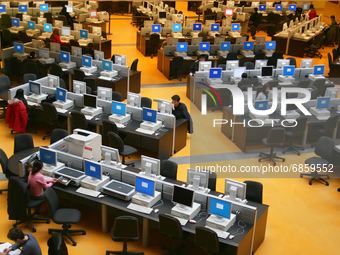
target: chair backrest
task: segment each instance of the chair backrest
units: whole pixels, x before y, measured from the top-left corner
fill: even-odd
[[[62,139],[67,136],[68,136],[68,131],[64,129],[54,129],[52,132],[51,137],[50,144],[52,144]]]
[[[79,43],[77,43],[79,42],[73,39],[69,39],[71,40],[69,42],[71,46],[73,46],[80,47]]]
[[[253,62],[245,62],[244,65],[245,66],[247,70],[252,70],[256,67],[255,66]]]
[[[183,232],[182,227],[178,219],[166,214],[159,214],[159,231],[163,234],[176,239],[181,239],[183,236]]]
[[[331,54],[329,53],[327,53],[328,59],[329,69],[331,67],[332,61]],[[334,49],[333,48],[333,50],[334,50]],[[334,60],[333,59],[333,61],[334,61]]]
[[[25,73],[23,76],[23,82],[24,84],[29,82],[29,80],[32,80],[33,81],[37,79],[37,75],[33,73]]]
[[[226,64],[219,64],[218,67],[221,68],[223,69],[221,70],[226,70]]]
[[[138,240],[139,236],[139,229],[138,220],[136,217],[130,216],[120,216],[115,218],[114,225],[111,231],[111,236],[112,240],[117,241],[134,241]]]
[[[58,64],[54,63],[51,64],[51,69],[50,73],[53,75],[60,76],[58,77],[63,78],[63,73],[62,69]]]
[[[160,41],[160,35],[158,34],[154,34],[156,33],[150,35],[150,42],[149,40],[150,45],[159,45]]]
[[[118,92],[114,91],[112,91],[112,100],[121,102],[122,100],[122,94]]]
[[[2,28],[3,39],[5,39],[7,41],[12,41],[13,37],[11,33],[8,29],[4,28],[3,30]]]
[[[334,140],[328,137],[323,136],[321,137],[320,137],[317,143],[314,151],[316,155],[317,155],[320,157],[329,161],[332,159],[335,142]]]
[[[115,123],[108,120],[103,120],[102,123],[103,124],[102,127],[102,134],[103,138],[108,139],[108,132],[112,131],[113,132],[117,134],[118,134],[118,129],[116,124]]]
[[[238,53],[234,52],[229,52],[226,58],[226,60],[237,60],[238,59],[237,56],[238,58]]]
[[[86,84],[86,86],[90,87],[92,92],[95,92],[97,90],[96,87],[96,80],[94,78],[90,77],[86,77],[85,79],[84,77],[84,81]]]
[[[136,59],[132,62],[131,67],[132,72],[133,71],[137,71],[137,67],[139,59]]]
[[[64,80],[62,79],[59,80],[60,85],[59,83],[60,88],[67,89],[68,91],[68,88],[67,88]]]
[[[46,12],[45,12],[43,16],[45,19],[46,17],[47,23],[48,23],[52,24],[52,20],[53,22],[52,17],[52,13]]]
[[[325,92],[325,87],[326,79],[316,79],[313,83],[312,85],[316,87],[318,90],[318,94],[322,96],[323,96],[324,90]]]
[[[208,188],[213,191],[216,191],[216,186],[217,174],[215,172],[209,171],[209,175]]]
[[[11,88],[11,83],[10,79],[7,75],[4,75],[0,76],[0,92],[7,91]]]
[[[24,43],[30,42],[29,41],[29,39],[27,35],[26,31],[19,31],[19,40],[23,42]]]
[[[68,252],[67,247],[63,239],[63,237],[62,233],[55,232],[57,233],[53,233],[51,238],[49,238],[47,244],[49,248],[48,249],[48,255],[68,255]]]
[[[53,189],[54,188],[49,187],[45,190],[44,195],[44,196],[48,206],[50,217],[53,218],[55,214],[58,209],[59,201],[58,197],[56,193]]]
[[[311,81],[309,79],[307,80],[303,80],[299,81],[298,85],[297,86],[297,87],[306,88],[309,86]]]
[[[7,28],[11,27],[11,19],[10,15],[6,14],[2,14],[1,17],[1,25],[3,25]]]
[[[325,125],[324,129],[325,127],[326,132],[331,132],[335,129],[337,125],[339,120],[340,114],[337,114],[329,118],[328,119],[325,124]]]
[[[30,134],[24,133],[26,134],[17,134],[14,139],[14,154],[24,150],[34,148],[34,145],[32,135]]]
[[[55,19],[63,21],[63,26],[65,26],[69,25],[67,19],[65,15],[57,15],[59,16]]]
[[[219,240],[217,235],[216,232],[210,229],[203,227],[196,227],[195,231],[195,235],[194,244],[198,247],[204,250],[204,251],[215,252],[215,253],[219,252]]]
[[[333,61],[335,61],[335,59],[339,57],[338,53],[339,52],[335,49],[332,50],[333,57]]]
[[[83,81],[85,77],[85,74],[83,70],[78,69],[74,69],[74,80]]]
[[[86,129],[88,127],[88,123],[83,113],[76,111],[71,111],[71,119],[72,127],[73,129],[77,128]]]
[[[273,64],[276,68],[277,60],[279,59],[283,59],[283,52],[279,51],[275,51],[272,56],[271,60],[272,66]]]
[[[150,98],[146,97],[141,97],[141,107],[145,107],[150,108],[152,107],[152,100]]]
[[[285,129],[282,127],[274,127],[269,130],[269,133],[267,139],[267,143],[275,145],[278,144],[284,143],[285,137]]]
[[[54,105],[50,103],[46,102],[44,102],[43,104],[42,102],[43,111],[43,115],[45,119],[52,121],[57,121],[58,119],[58,114],[56,109]]]
[[[8,158],[5,152],[0,148],[0,163],[2,168],[2,172],[6,175],[7,178],[6,172],[7,174],[7,168]]]
[[[172,68],[175,69],[179,69],[183,68],[184,62],[184,61],[183,57],[179,56],[177,56],[173,58],[172,63]]]
[[[292,133],[296,134],[303,133],[305,130],[308,119],[307,117],[303,116],[302,117],[298,117],[296,120],[297,124],[296,126],[292,128]]]
[[[255,55],[254,60],[266,59],[266,56],[264,52],[257,52]]]
[[[119,135],[111,131],[108,132],[109,142],[109,146],[113,148],[115,148],[119,150],[119,154],[120,153],[124,152],[124,144],[122,140],[119,136]]]
[[[33,73],[37,75],[38,77],[38,67],[36,63],[34,62],[26,62],[25,65],[25,73]]]
[[[161,161],[160,172],[161,176],[175,180],[177,179],[177,172],[178,166],[176,162],[169,160],[163,160]]]
[[[290,60],[290,65],[292,65],[296,67],[296,59],[293,57],[289,57],[285,59]]]
[[[256,202],[262,204],[263,196],[263,187],[262,183],[254,181],[245,181],[243,182],[247,184],[246,193],[246,199],[249,201]]]

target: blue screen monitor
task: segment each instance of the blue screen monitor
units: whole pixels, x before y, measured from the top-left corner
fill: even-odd
[[[157,122],[157,110],[152,109],[143,107],[143,109],[142,120],[145,121],[155,123]]]
[[[115,101],[112,101],[112,114],[120,115],[121,116],[125,116],[126,114],[126,104],[124,103],[119,102]]]
[[[243,50],[253,50],[254,46],[254,42],[252,41],[248,41],[244,42],[243,46]]]
[[[80,37],[83,38],[88,39],[88,30],[85,30],[81,29],[80,32]]]
[[[107,60],[103,60],[102,62],[102,66],[103,70],[111,72],[113,71],[112,61]]]
[[[221,79],[222,75],[222,68],[211,68],[209,71],[209,78],[214,79]]]
[[[187,52],[188,43],[177,43],[177,51],[180,52]]]
[[[85,67],[92,67],[92,57],[86,56],[82,56],[82,65]]]
[[[181,32],[182,30],[182,25],[180,24],[173,24],[172,29],[173,32]]]
[[[296,11],[296,5],[294,4],[290,4],[289,7],[289,11]]]
[[[275,10],[278,11],[282,11],[282,5],[278,4],[276,5],[275,6]]]
[[[33,21],[27,21],[28,26],[28,30],[29,29],[35,30],[35,22]]]
[[[294,76],[295,70],[295,66],[284,66],[283,69],[283,76]]]
[[[57,87],[56,90],[56,100],[63,101],[61,102],[66,102],[67,92],[67,90],[65,89],[63,89],[59,87]]]
[[[209,51],[210,49],[210,43],[208,42],[202,42],[200,43],[199,44],[199,51]]]
[[[48,12],[49,10],[49,5],[47,4],[40,4],[40,12]]]
[[[232,32],[236,31],[236,32],[240,31],[240,23],[234,23],[236,24],[232,24],[231,27],[231,31],[234,31]]]
[[[13,26],[19,27],[20,26],[20,22],[19,18],[13,18],[11,19],[12,23],[12,27]]]
[[[266,11],[266,5],[265,4],[261,5],[263,4],[259,5],[259,11]]]
[[[268,100],[263,100],[265,101],[256,101],[255,104],[254,108],[257,110],[267,110],[268,104]]]
[[[60,54],[60,61],[63,62],[70,62],[70,54],[69,52],[61,51]]]
[[[211,31],[214,32],[219,32],[220,26],[219,24],[211,24]]]
[[[0,13],[5,12],[6,12],[6,5],[0,5]]]
[[[52,24],[50,24],[44,23],[44,32],[52,32]]]
[[[28,8],[28,6],[26,5],[19,5],[19,12],[27,12]]]
[[[324,75],[325,67],[325,65],[314,65],[313,70],[313,74],[316,75]]]
[[[24,45],[19,43],[14,43],[14,52],[18,53],[22,53],[23,55],[24,51]]]
[[[41,84],[36,82],[30,81],[29,84],[29,92],[34,94],[39,95],[41,94]]]
[[[328,97],[319,97],[317,98],[316,109],[328,109],[330,105],[330,99],[332,98]]]
[[[210,213],[216,216],[221,217],[228,219],[230,219],[232,206],[231,202],[227,201],[223,199],[213,198],[215,197],[210,197],[209,202],[209,213]]]
[[[194,32],[198,32],[202,30],[202,24],[200,23],[194,23],[193,26],[193,30]]]
[[[141,193],[145,195],[152,196],[153,198],[155,191],[155,181],[151,180],[147,178],[139,177],[141,176],[136,176],[136,181],[135,188],[136,192]]]
[[[152,33],[160,33],[161,31],[161,25],[157,24],[153,25],[152,26]]]
[[[40,147],[40,153],[39,151],[40,156],[40,160],[44,163],[48,165],[55,166],[57,165],[57,153],[54,151],[53,151],[43,148]]]
[[[220,48],[221,51],[229,51],[230,49],[230,47],[231,43],[229,42],[222,42]]]
[[[92,177],[93,179],[97,179],[101,180],[102,178],[102,169],[101,164],[96,162],[85,160],[84,161],[84,169],[85,175]]]
[[[276,46],[276,41],[267,41],[266,43],[265,50],[275,50]]]

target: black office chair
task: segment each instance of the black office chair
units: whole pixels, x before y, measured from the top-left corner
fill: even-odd
[[[308,158],[304,163],[310,166],[311,166],[311,173],[309,174],[300,174],[300,178],[303,178],[305,176],[313,177],[309,180],[309,185],[312,185],[313,180],[316,179],[325,182],[326,186],[330,185],[329,184],[326,180],[323,179],[323,177],[329,178],[331,177],[327,174],[320,174],[317,172],[321,169],[324,169],[329,166],[333,155],[333,153],[335,142],[334,140],[328,137],[322,136],[318,141],[315,148],[314,152],[318,157],[314,157]]]
[[[250,201],[262,204],[263,196],[263,187],[262,183],[254,181],[245,181],[243,182],[247,184],[246,193],[246,198],[249,202]]]
[[[212,191],[216,191],[216,186],[217,176],[216,172],[210,171],[209,172],[208,188]]]
[[[97,90],[96,81],[94,78],[90,77],[87,77],[85,78],[84,79],[85,84],[86,82],[86,86],[91,88],[91,93],[95,95],[97,94]]]
[[[84,81],[85,76],[86,78],[84,71],[79,69],[74,69],[74,80],[83,81]]]
[[[77,43],[79,42],[73,39],[71,39],[69,40],[70,46],[80,47],[79,43]]]
[[[17,66],[18,65],[18,61],[16,57],[11,57],[4,59],[3,62],[5,66],[5,67],[0,69],[0,73],[2,73],[7,76],[12,80],[10,81],[16,81],[20,82],[19,80],[15,79],[15,75],[16,76],[19,74]]]
[[[281,145],[283,145],[285,138],[285,128],[275,127],[269,130],[268,137],[263,139],[262,140],[263,144],[268,147],[271,147],[270,153],[264,153],[260,152],[260,157],[258,161],[260,162],[264,159],[268,159],[268,158],[272,160],[274,164],[274,167],[276,164],[275,159],[281,159],[284,163],[285,159],[284,158],[276,156],[276,153],[274,153],[274,146]]]
[[[252,62],[255,63],[257,59],[258,60],[263,60],[267,59],[265,53],[263,52],[259,52],[255,53],[255,54],[254,58]]]
[[[332,50],[333,58],[331,58],[332,61],[331,62],[336,60],[339,56],[339,54],[337,50],[335,49]]]
[[[316,79],[312,84],[313,86],[317,88],[318,92],[318,96],[324,96],[325,91],[326,87],[325,88],[326,79]]]
[[[207,41],[208,34],[204,32],[200,32],[198,35],[198,37],[202,37],[202,41]]]
[[[169,160],[162,160],[161,162],[160,171],[160,175],[165,177],[168,178],[175,180],[177,179],[177,172],[178,166],[176,162]]]
[[[31,40],[28,36],[26,32],[27,31],[20,31],[18,32],[19,36],[19,40],[23,42],[24,43],[30,42]]]
[[[62,121],[65,121],[65,119],[59,118],[58,113],[55,106],[52,104],[47,102],[43,102],[45,103],[42,103],[43,111],[43,115],[45,122],[53,127],[53,129],[46,132],[48,134],[42,137],[43,141],[44,139],[45,141],[46,137],[50,137],[52,136],[52,132],[57,126],[61,126]]]
[[[2,173],[0,173],[0,175],[4,175],[8,180],[10,176],[9,172],[10,173],[7,168],[8,158],[5,152],[0,148],[0,164],[2,168]],[[0,189],[0,193],[1,195],[3,191],[8,191],[8,189]]]
[[[107,33],[104,31],[103,30],[101,34],[104,39],[107,39]]]
[[[221,70],[226,70],[226,64],[219,64],[218,67],[221,68],[223,69]]]
[[[45,18],[46,18],[47,23],[48,23],[52,24],[52,20],[53,22],[52,17],[52,13],[50,12],[45,12],[43,16]]]
[[[54,63],[52,63],[51,66],[50,74],[58,76],[61,78],[63,78],[64,73],[63,73],[62,69],[58,64]]]
[[[7,99],[8,95],[8,91],[11,87],[11,82],[9,77],[5,75],[1,76],[0,77],[0,98],[5,99]],[[0,119],[5,117],[7,105],[7,101],[6,100],[2,100],[1,102],[0,100],[0,109],[1,109],[3,113],[0,115]]]
[[[172,76],[170,76],[169,80],[175,79],[175,78],[180,80],[181,82],[181,77],[186,77],[184,76],[178,75],[178,70],[183,68],[184,64],[184,60],[183,57],[179,56],[177,56],[173,58],[171,67],[170,72],[170,74],[173,69],[174,73]]]
[[[88,86],[86,86],[86,94],[91,94],[92,93],[92,89]]]
[[[121,102],[122,100],[122,94],[118,92],[114,91],[112,91],[112,100],[115,101]]]
[[[297,85],[297,87],[303,88],[307,88],[310,84],[311,81],[309,79],[307,80],[300,80]]]
[[[13,36],[10,31],[6,28],[3,28],[2,31],[2,45],[0,46],[4,47],[11,46],[13,41]]]
[[[150,98],[146,97],[141,97],[141,107],[153,108],[152,107],[152,100]]]
[[[330,71],[331,71],[332,59],[332,58],[330,53],[327,53],[328,61],[329,68],[329,74],[328,72],[329,77],[331,72]]]
[[[273,52],[272,56],[269,62],[270,62],[269,65],[273,65],[275,68],[277,64],[277,62],[278,59],[283,59],[283,52],[279,51],[274,51],[276,52]]]
[[[2,14],[1,17],[1,27],[2,29],[9,28],[12,26],[11,16],[7,14]]]
[[[50,144],[52,144],[68,136],[68,131],[64,129],[59,129],[57,128],[52,131],[51,136]]]
[[[326,136],[332,134],[337,126],[338,125],[339,117],[340,119],[340,114],[337,114],[333,116],[327,119],[327,120],[323,125],[319,125],[313,126],[313,130],[317,132],[318,134],[322,136]],[[312,144],[312,148],[313,147],[317,144]]]
[[[66,16],[65,15],[61,15],[59,14],[57,18],[54,19],[58,20],[63,21],[63,26],[65,27],[69,25],[70,25],[67,20]]]
[[[229,52],[226,58],[226,60],[238,60],[238,53],[234,52]]]
[[[26,62],[25,65],[25,73],[32,73],[36,75],[38,78],[39,76],[39,72],[37,64],[34,62]]]
[[[195,232],[195,237],[194,242],[195,246],[207,253],[210,254],[215,254],[219,252],[220,252],[219,240],[217,235],[216,232],[208,228],[202,227],[196,227]]]
[[[151,57],[152,59],[154,55],[157,54],[157,51],[160,45],[160,35],[155,33],[153,34],[151,34],[150,37],[149,44],[152,48],[152,53]]]
[[[48,255],[68,255],[68,252],[67,247],[63,239],[63,237],[61,233],[53,233],[51,238],[49,238],[47,244],[49,248],[48,249]]]
[[[246,68],[246,70],[251,70],[255,69],[255,66],[253,62],[245,62],[244,65]]]
[[[306,88],[310,88],[311,90],[311,99],[316,99],[318,94],[318,90],[315,86],[311,85],[310,85]]]
[[[25,73],[23,76],[23,82],[24,84],[29,82],[30,80],[33,81],[37,79],[37,75],[33,73]]]
[[[106,140],[109,140],[109,138],[108,134],[110,131],[115,133],[118,134],[119,134],[118,128],[116,124],[114,122],[107,120],[103,120],[102,123],[102,138]]]
[[[34,148],[34,146],[33,139],[31,134],[23,133],[25,134],[17,134],[14,138],[14,154],[15,154],[21,151],[29,149]]]
[[[57,232],[61,233],[70,239],[74,247],[77,244],[71,236],[70,234],[75,233],[81,233],[82,235],[86,235],[86,232],[83,230],[72,230],[68,229],[71,228],[71,224],[78,223],[81,217],[81,213],[79,210],[75,209],[58,209],[59,204],[58,197],[55,191],[50,187],[49,187],[45,190],[44,195],[45,199],[47,203],[49,211],[49,213],[54,223],[58,224],[62,224],[63,229],[48,229],[49,234],[52,234],[52,232]]]
[[[287,57],[289,58],[285,58],[290,61],[290,65],[296,67],[296,59],[293,57]]]
[[[88,129],[88,123],[86,119],[84,114],[78,111],[71,111],[71,120],[72,130],[77,128],[84,129]]]
[[[120,216],[115,218],[114,225],[112,229],[111,230],[111,237],[113,241],[118,242],[123,242],[123,251],[112,251],[108,250],[106,251],[106,255],[112,254],[123,255],[144,255],[144,252],[128,252],[127,249],[127,243],[130,242],[138,241],[139,237],[139,230],[138,219],[132,216]]]
[[[185,245],[178,245],[178,241],[182,239],[183,239],[183,230],[179,220],[170,215],[164,214],[159,214],[159,232],[169,238],[173,239],[174,243],[173,242],[173,247],[169,247],[161,244],[161,248],[170,252],[165,253],[169,255],[183,254],[182,250],[185,249]]]
[[[325,40],[325,36],[319,36],[317,39],[316,43],[310,45],[308,50],[305,53],[306,55],[310,57],[314,57],[316,56],[320,58],[321,60],[322,56],[322,53],[321,55],[320,49],[322,48],[324,40]]]
[[[285,148],[282,151],[283,154],[289,151],[292,151],[299,155],[300,155],[300,152],[297,150],[304,150],[304,148],[300,146],[294,146],[293,143],[293,139],[296,137],[300,136],[305,132],[306,126],[308,119],[307,117],[300,117],[296,119],[297,125],[286,131],[285,136],[290,139],[290,144]]]
[[[111,131],[108,132],[109,142],[109,146],[115,148],[119,149],[119,153],[122,157],[122,164],[125,164],[125,157],[128,157],[129,159],[129,156],[137,152],[137,151],[138,150],[133,147],[128,145],[124,145],[123,141],[119,135]],[[129,165],[134,166],[134,163],[130,163],[132,164],[126,164]]]
[[[131,69],[133,71],[137,71],[137,67],[139,59],[136,59],[132,62],[130,70]]]
[[[59,87],[67,90],[69,89],[67,87],[64,80],[63,79],[59,79]]]

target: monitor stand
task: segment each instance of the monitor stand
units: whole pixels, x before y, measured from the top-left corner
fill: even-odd
[[[241,55],[242,55],[247,58],[253,58],[255,56],[253,51],[251,50],[242,50],[240,51]]]
[[[319,75],[309,74],[308,78],[313,81],[317,80],[318,79],[324,79],[326,78],[322,75]]]
[[[42,100],[47,99],[45,98],[49,95],[47,94],[40,94],[38,95],[36,94],[32,94],[28,96],[27,99],[27,100],[35,103],[40,104]]]
[[[197,56],[203,55],[207,55],[209,58],[210,54],[209,51],[196,51]]]
[[[200,32],[197,32],[191,31],[190,34],[193,38],[195,37],[199,37],[198,36]]]
[[[108,176],[102,175],[102,179],[101,180],[88,176],[85,178],[81,180],[81,187],[83,187],[91,190],[98,191],[102,188],[103,185],[110,181],[110,177]]]
[[[274,50],[263,50],[264,54],[265,52],[266,57],[272,57],[272,55],[274,52]]]
[[[148,122],[149,121],[144,121],[140,124],[140,128],[143,129],[152,131],[156,131],[158,129],[162,127],[162,121],[158,121],[157,119],[156,123]]]
[[[82,66],[84,67],[80,67],[80,70],[84,71],[86,73],[93,73],[97,71],[97,67],[96,66],[86,67]]]
[[[283,83],[293,83],[295,80],[296,79],[292,76],[288,76],[278,75],[279,82],[280,81]]]
[[[125,116],[114,114],[110,115],[109,117],[109,121],[119,124],[123,124],[127,122],[131,119],[131,115],[127,113]]]
[[[312,113],[315,117],[319,118],[323,118],[328,119],[330,116],[330,111],[326,109],[318,109],[315,107],[310,107],[309,109],[310,113]]]
[[[206,221],[206,226],[226,232],[236,221],[236,216],[235,214],[231,214],[229,219],[222,217],[217,216],[215,215],[211,215]]]
[[[223,80],[218,78],[207,78],[207,83],[211,85],[220,84],[224,83],[223,82]]]
[[[13,57],[15,57],[19,60],[22,61],[26,59],[28,55],[27,53],[19,53],[15,52],[17,53],[13,53]]]
[[[42,167],[41,173],[46,176],[52,177],[54,176],[53,172],[58,169],[65,166],[65,164],[60,162],[57,162],[57,164],[58,165],[54,166],[44,163],[43,165],[43,169]]]
[[[262,120],[269,119],[269,115],[257,115],[251,112],[249,112],[249,117],[252,119],[261,119]]]
[[[60,65],[60,67],[68,69],[75,68],[76,68],[76,62],[62,62],[58,64]]]
[[[154,197],[146,195],[140,194],[142,193],[135,193],[137,194],[133,195],[132,200],[131,202],[139,205],[144,206],[149,208],[156,204],[160,199],[161,201],[161,192],[155,191],[155,193]]]
[[[103,71],[99,74],[102,76],[108,77],[110,78],[114,77],[118,75],[118,71],[114,70],[112,71]]]
[[[174,51],[174,56],[178,56],[177,57],[179,56],[184,58],[187,57],[187,52],[182,52]]]
[[[264,85],[265,84],[268,82],[274,80],[269,76],[259,76],[257,77],[260,83]]]
[[[291,111],[286,111],[286,115],[282,115],[283,118],[288,119],[295,119],[301,116],[300,115],[296,110],[289,110]]]
[[[102,113],[103,111],[102,107],[93,108],[89,107],[84,107],[86,108],[82,108],[81,111],[83,114],[93,116],[93,117]]]
[[[217,54],[218,56],[226,58],[229,52],[230,51],[225,51],[217,50]]]
[[[67,109],[73,107],[74,105],[74,101],[72,100],[66,99],[66,101],[64,102],[60,101],[60,100],[53,102],[53,105],[57,108],[63,109]]]
[[[191,207],[185,206],[178,204],[171,209],[171,215],[188,220],[188,221],[193,219],[199,212],[201,208],[201,204],[200,204],[193,202],[193,206]]]

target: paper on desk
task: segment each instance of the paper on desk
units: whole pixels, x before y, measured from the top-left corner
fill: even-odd
[[[66,68],[62,68],[62,71],[68,71],[68,69]]]
[[[3,252],[3,250],[12,246],[12,244],[11,244],[7,242],[0,245],[0,252]],[[21,253],[21,250],[19,249],[17,249],[8,253],[11,255],[17,255]]]
[[[87,76],[92,76],[92,74],[90,73],[84,73],[86,77]]]

